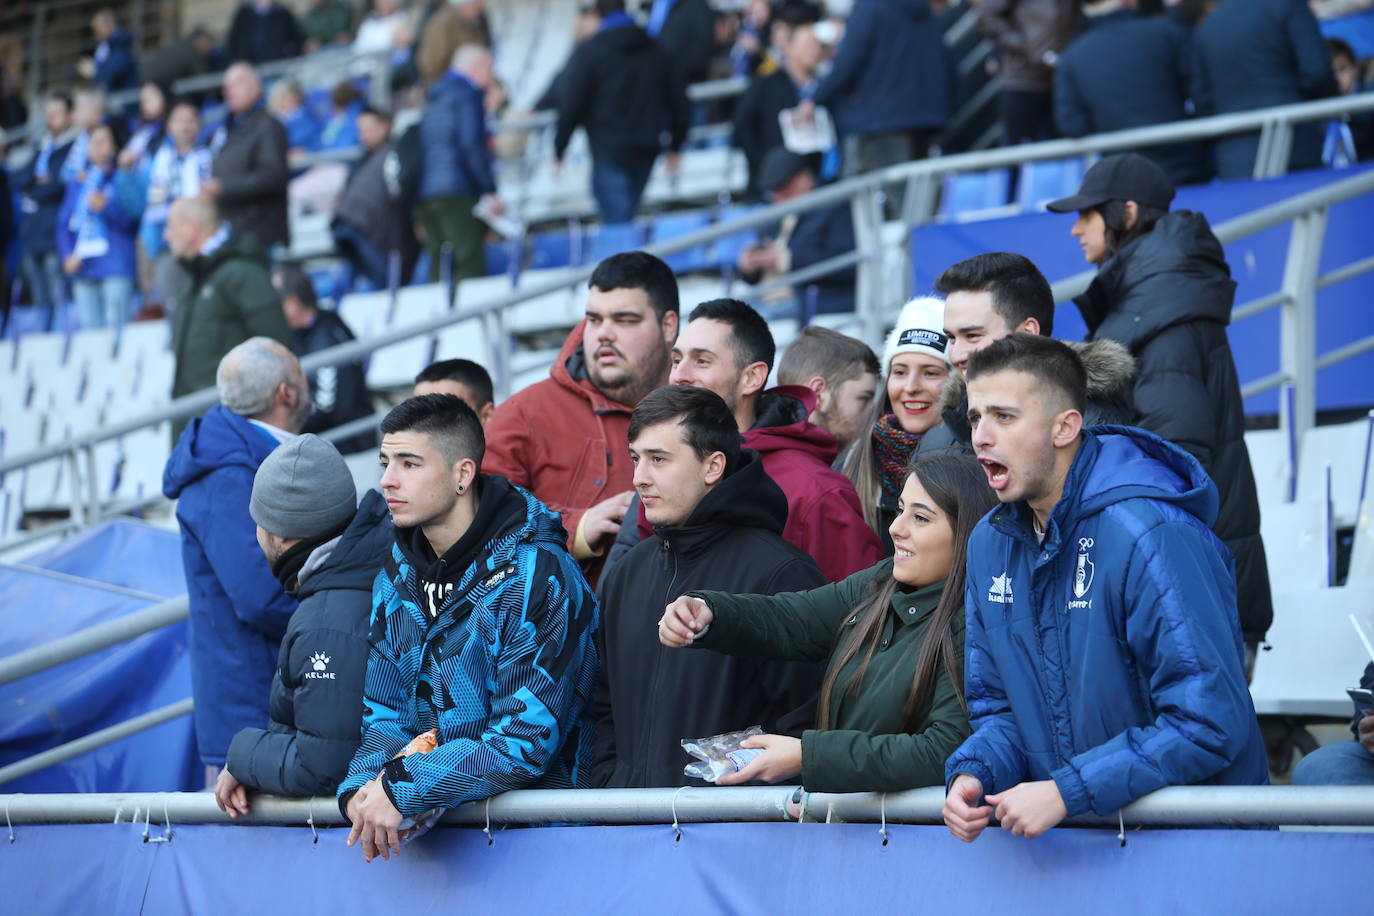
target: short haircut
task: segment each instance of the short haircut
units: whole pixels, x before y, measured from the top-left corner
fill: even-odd
[[[359,111],[358,116],[369,115],[389,124],[392,122],[392,117],[389,112],[378,107],[367,105]]]
[[[415,384],[448,380],[461,384],[470,391],[481,407],[494,402],[494,386],[490,375],[484,367],[471,360],[458,358],[437,361],[424,368],[415,378]]]
[[[69,92],[62,90],[53,90],[48,93],[46,97],[46,102],[57,102],[62,104],[69,114],[72,110],[74,105],[72,96]]]
[[[176,109],[184,107],[187,108],[195,115],[198,120],[201,118],[201,112],[199,106],[192,98],[182,96],[171,99],[167,107],[168,118]]]
[[[294,387],[300,379],[298,360],[286,347],[271,338],[258,335],[232,348],[222,359],[217,367],[216,384],[221,404],[233,413],[249,418],[260,418],[271,409],[279,386],[284,383]]]
[[[730,341],[739,368],[758,362],[763,362],[771,372],[776,354],[775,344],[767,322],[751,305],[739,300],[722,298],[700,303],[690,314],[689,321],[700,319],[714,320],[728,325],[731,329]]]
[[[329,94],[331,105],[341,108],[345,108],[362,98],[362,94],[350,81],[341,81],[331,89]]]
[[[802,0],[789,0],[780,6],[774,6],[773,21],[795,27],[801,25],[819,23],[824,17],[822,11],[816,4]]]
[[[314,287],[308,275],[300,267],[293,264],[282,264],[274,273],[274,283],[283,297],[289,297],[297,299],[300,303],[309,308],[318,308],[318,301]]]
[[[727,475],[738,466],[742,439],[734,415],[721,397],[708,389],[681,385],[668,385],[652,392],[641,400],[632,413],[627,440],[632,445],[646,428],[666,423],[680,424],[682,441],[691,447],[696,457],[702,461],[717,450],[725,455]]]
[[[792,343],[785,349],[778,366],[778,383],[784,385],[806,385],[809,380],[816,377],[822,377],[830,389],[837,389],[840,385],[865,373],[880,374],[880,366],[878,358],[872,349],[861,341],[828,328],[812,325],[803,329]]]
[[[668,313],[679,314],[679,301],[677,280],[671,269],[661,259],[642,251],[633,251],[614,255],[600,262],[590,278],[589,287],[605,292],[621,289],[638,289],[645,292],[656,315],[660,320]]]
[[[991,295],[993,308],[1005,321],[1009,329],[1014,329],[1029,317],[1037,320],[1041,335],[1052,336],[1055,305],[1050,285],[1044,276],[1030,260],[1022,255],[1006,252],[981,254],[950,266],[936,279],[936,291],[945,298],[956,292],[987,292]]]
[[[1047,385],[1060,393],[1067,405],[1081,413],[1085,412],[1087,403],[1087,382],[1085,369],[1078,355],[1066,344],[1048,337],[1023,333],[1013,333],[970,355],[965,374],[966,380],[971,383],[979,377],[1003,371],[1018,371],[1031,375],[1038,383],[1036,387],[1042,391]]]
[[[480,471],[485,449],[485,439],[480,422],[470,406],[456,396],[448,394],[430,394],[409,398],[392,408],[382,420],[381,431],[383,436],[406,431],[427,434],[451,467],[464,459],[472,459]]]

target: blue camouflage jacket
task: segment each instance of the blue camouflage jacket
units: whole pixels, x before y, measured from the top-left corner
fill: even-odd
[[[596,688],[598,661],[593,639],[598,620],[598,604],[576,561],[566,551],[567,536],[557,516],[530,494],[497,476],[482,477],[481,500],[499,509],[474,560],[460,573],[431,623],[420,578],[443,566],[452,552],[431,565],[419,557],[401,528],[389,559],[374,585],[362,742],[337,793],[341,809],[363,784],[378,776],[396,808],[405,816],[448,807],[522,787],[565,788],[585,785],[595,730],[589,707]],[[439,746],[428,753],[393,759],[414,736],[437,728]],[[491,509],[483,507],[478,518],[490,518]]]
[[[946,762],[947,780],[962,772],[978,778],[987,794],[1003,791],[1024,780],[1055,780],[1069,814],[1108,814],[1156,788],[1193,784],[1265,784],[1268,763],[1243,671],[1232,558],[1209,529],[1218,507],[1217,490],[1194,457],[1154,435],[1129,427],[1099,426],[1087,430],[1041,544],[1035,538],[1029,509],[1024,502],[995,507],[976,527],[968,547],[966,694],[974,733]]]

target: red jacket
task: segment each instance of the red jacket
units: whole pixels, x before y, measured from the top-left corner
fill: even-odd
[[[782,537],[813,557],[828,580],[834,583],[877,563],[886,555],[881,541],[864,520],[858,495],[850,479],[830,468],[838,453],[838,442],[832,434],[807,420],[816,407],[816,394],[805,386],[779,386],[763,392],[759,401],[759,414],[755,426],[743,434],[744,446],[760,452],[765,470],[784,492],[788,503],[788,516]]]
[[[512,483],[527,489],[561,516],[568,533],[568,547],[571,552],[576,530],[586,510],[612,496],[632,489],[633,468],[628,457],[628,428],[632,409],[608,399],[587,378],[582,347],[583,322],[572,330],[550,371],[550,377],[519,392],[498,406],[485,430],[486,450],[482,471],[504,476]],[[582,562],[589,580],[594,586],[603,560],[599,557]]]

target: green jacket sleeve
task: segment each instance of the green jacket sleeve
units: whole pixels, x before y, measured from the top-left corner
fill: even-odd
[[[840,624],[871,594],[874,587],[891,575],[892,560],[887,560],[874,567],[856,573],[841,581],[810,590],[772,595],[733,595],[722,592],[706,591],[693,593],[711,605],[714,617],[708,631],[692,645],[752,659],[823,662],[829,659]]]
[[[948,673],[940,669],[931,711],[921,729],[914,733],[876,735],[854,730],[807,730],[802,736],[802,784],[808,792],[827,792],[896,791],[944,784],[945,761],[971,733],[967,717],[958,700]]]
[[[280,296],[273,287],[266,273],[262,271],[240,271],[235,278],[236,282],[232,284],[231,291],[248,337],[263,336],[271,338],[285,345],[289,345],[290,330],[286,323]]]

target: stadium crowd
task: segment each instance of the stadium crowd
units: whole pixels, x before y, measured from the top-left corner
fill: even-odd
[[[497,404],[487,370],[465,359],[434,363],[359,447],[378,449],[378,486],[361,497],[338,449],[312,434],[373,412],[360,366],[304,373],[297,357],[352,337],[298,267],[282,260],[295,155],[360,145],[331,228],[337,248],[377,287],[390,281],[392,252],[428,248],[431,277],[451,255],[456,278],[483,274],[484,217],[499,217],[491,127],[503,104],[481,0],[431,4],[423,12],[380,0],[363,20],[341,0],[318,0],[301,22],[275,2],[244,3],[224,41],[223,123],[204,125],[200,106],[138,76],[128,37],[106,10],[94,17],[90,81],[44,99],[44,132],[22,177],[24,283],[36,303],[71,297],[87,327],[128,321],[137,289],[172,315],[176,395],[216,386],[220,403],[180,431],[163,483],[177,504],[188,590],[197,747],[221,808],[246,814],[256,793],[335,796],[367,858],[391,856],[446,808],[515,788],[691,786],[682,741],[759,727],[735,747],[724,784],[797,781],[808,791],[884,791],[943,785],[950,832],[972,842],[991,821],[1031,838],[1078,814],[1108,814],[1163,785],[1264,785],[1269,769],[1246,679],[1273,612],[1238,382],[1226,335],[1235,288],[1224,252],[1203,215],[1170,209],[1178,183],[1249,173],[1254,140],[1109,156],[1089,169],[1077,193],[1049,205],[1098,275],[1077,304],[1090,332],[1082,344],[1056,341],[1050,284],[1025,256],[995,251],[946,267],[933,293],[905,304],[880,353],[835,331],[809,327],[780,355],[760,310],[736,298],[684,304],[669,265],[640,250],[603,259],[589,280],[584,311],[544,380]],[[578,24],[583,38],[548,92],[560,157],[576,127],[589,135],[593,194],[606,221],[633,218],[656,157],[680,153],[690,121],[684,86],[724,70],[752,77],[734,112],[754,191],[784,200],[821,182],[930,154],[950,113],[951,78],[932,1],[856,0],[842,31],[815,3],[759,3],[719,16],[702,0],[653,0],[641,25],[619,0],[598,0]],[[1216,4],[981,0],[978,23],[997,47],[1007,143],[1284,103],[1358,88],[1352,54],[1323,46],[1311,10],[1295,0],[1223,0]],[[403,137],[347,83],[330,92],[330,118],[318,123],[289,79],[266,88],[257,64],[343,44],[388,56],[394,83],[423,98],[423,118]],[[809,215],[740,257],[748,273],[786,273],[854,232],[840,212]],[[1313,782],[1374,781],[1374,714],[1356,712],[1355,740],[1312,755],[1297,772]],[[141,84],[132,131],[105,94]],[[1293,165],[1317,165],[1322,143],[1295,138]],[[826,310],[846,311],[853,278],[828,286]],[[1128,52],[1142,84],[1100,76]],[[191,66],[211,55],[198,29],[184,46]],[[819,136],[799,153],[789,133]]]
[[[516,112],[496,74],[498,57],[483,0],[375,0],[364,10],[345,0],[313,1],[302,17],[271,0],[245,0],[217,43],[213,30],[197,25],[185,37],[143,55],[109,8],[90,19],[90,52],[76,65],[71,86],[48,91],[25,165],[4,179],[19,197],[16,214],[8,192],[0,200],[0,249],[17,237],[20,284],[1,276],[6,310],[16,301],[46,307],[53,323],[66,303],[82,327],[121,324],[132,316],[172,313],[185,294],[186,270],[162,238],[170,205],[182,196],[214,198],[235,233],[249,235],[275,263],[289,250],[288,199],[322,201],[332,213],[329,242],[348,268],[335,294],[360,282],[377,289],[413,276],[421,249],[433,280],[449,257],[457,280],[486,274],[488,226],[506,211],[497,189],[501,125]],[[668,174],[677,172],[692,119],[724,114],[749,167],[744,199],[787,200],[831,180],[938,153],[957,89],[953,62],[942,38],[944,0],[856,0],[842,21],[811,0],[711,5],[705,0],[654,0],[639,16],[621,0],[596,0],[580,9],[570,58],[533,107],[555,112],[554,155],[561,161],[576,129],[586,130],[591,156],[591,193],[606,224],[635,220],[655,160],[665,155]],[[1342,39],[1323,40],[1316,15],[1372,15],[1364,2],[1307,5],[1297,0],[1090,0],[980,0],[976,25],[992,44],[1003,142],[1010,144],[1111,131],[1365,91],[1371,63]],[[853,228],[843,207],[770,231],[741,257],[736,269],[751,281],[806,267],[851,247]],[[1142,150],[1178,185],[1251,174],[1259,141],[1257,133]],[[351,77],[309,93],[292,75],[263,80],[254,67],[330,49],[382,58],[394,112],[368,105],[368,77]],[[1374,115],[1299,126],[1291,151],[1290,168],[1345,164],[1374,155]],[[729,112],[688,104],[686,85],[731,74],[749,79]],[[814,312],[841,310],[849,274],[821,278]],[[176,97],[170,88],[178,79],[224,69],[223,87]],[[351,165],[309,169],[320,153],[341,153]],[[138,87],[137,104],[111,106],[106,95]],[[23,123],[24,101],[10,91],[11,127]]]

